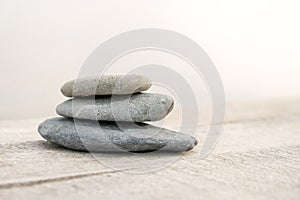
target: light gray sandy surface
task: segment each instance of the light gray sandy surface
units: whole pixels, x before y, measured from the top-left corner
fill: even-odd
[[[39,136],[36,129],[42,119],[10,121],[0,121],[0,199],[120,199],[270,199],[299,199],[300,195],[300,108],[299,99],[278,103],[264,102],[267,106],[258,106],[264,104],[235,104],[227,109],[227,117],[222,136],[214,151],[206,159],[200,160],[199,154],[204,137],[204,130],[197,135],[199,145],[191,151],[183,154],[179,159],[163,169],[152,172],[135,174],[126,172],[126,166],[121,170],[110,167],[100,162],[91,154],[67,150],[47,142]],[[133,161],[132,157],[128,155],[115,155],[114,157],[121,163],[129,163]],[[145,156],[146,160],[168,159],[169,155],[155,155]]]

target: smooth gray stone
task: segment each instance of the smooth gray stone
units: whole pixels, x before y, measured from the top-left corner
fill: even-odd
[[[49,141],[68,148],[76,150],[96,152],[118,152],[123,151],[140,152],[160,150],[165,151],[187,151],[192,149],[197,144],[197,140],[191,136],[169,130],[142,123],[123,122],[117,125],[116,122],[109,122],[85,120],[77,120],[57,117],[57,118],[48,119],[39,125],[38,131],[42,137]]]
[[[56,111],[59,115],[72,118],[83,119],[97,120],[110,121],[132,121],[136,122],[153,121],[161,120],[172,110],[174,102],[170,96],[161,94],[142,93],[138,93],[131,96],[129,95],[99,96],[93,97],[79,97],[72,99],[70,99],[60,104],[56,107]]]
[[[88,77],[75,79],[67,82],[62,86],[61,91],[64,96],[69,97],[85,96],[98,95],[126,94],[130,94],[147,90],[151,87],[151,80],[141,75],[131,74],[126,75],[103,75],[100,77],[97,76],[93,77]]]

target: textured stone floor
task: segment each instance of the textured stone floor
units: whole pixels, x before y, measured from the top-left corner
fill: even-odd
[[[11,121],[0,121],[0,199],[65,199],[205,199],[300,199],[300,99],[246,103],[235,103],[227,106],[227,116],[222,136],[213,152],[206,159],[199,159],[201,144],[195,149],[180,156],[166,154],[144,155],[138,158],[125,154],[108,154],[97,157],[87,153],[71,151],[46,142],[39,136],[36,130],[37,124],[43,119],[31,119]],[[139,171],[134,163],[140,162],[146,164],[141,172],[163,164],[173,158],[174,162],[159,170],[146,173],[131,173]],[[200,144],[204,137],[204,132],[197,134]]]

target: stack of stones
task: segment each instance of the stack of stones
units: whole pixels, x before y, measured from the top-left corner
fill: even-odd
[[[59,117],[48,119],[39,125],[38,130],[42,137],[51,142],[71,149],[83,151],[100,152],[129,151],[132,152],[146,152],[159,150],[168,151],[186,151],[190,150],[197,144],[197,140],[191,136],[166,129],[157,127],[142,122],[162,120],[172,109],[174,102],[171,97],[163,94],[141,93],[151,87],[151,81],[144,76],[131,74],[132,75],[104,75],[100,77],[92,77],[80,78],[66,82],[60,89],[64,96],[73,98],[65,101],[56,107],[56,113],[64,117]]]

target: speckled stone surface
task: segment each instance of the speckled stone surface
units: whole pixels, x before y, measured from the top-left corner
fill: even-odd
[[[130,94],[147,90],[151,87],[151,80],[143,76],[134,74],[130,74],[128,75],[103,75],[100,77],[88,77],[75,79],[67,82],[62,86],[61,91],[64,96],[69,97],[85,96],[98,95],[124,94]]]
[[[197,144],[197,140],[193,137],[188,135],[142,123],[135,124],[130,122],[123,122],[117,125],[116,122],[102,122],[87,120],[77,120],[57,117],[49,119],[41,123],[38,128],[38,131],[42,137],[49,141],[71,149],[84,151],[88,150],[94,152],[113,152],[124,151],[137,152],[161,150],[164,151],[187,151],[192,149]]]
[[[73,99],[68,100],[58,105],[56,109],[57,113],[62,116],[80,119],[100,120],[109,121],[132,121],[136,122],[153,121],[161,120],[172,110],[174,102],[170,96],[161,94],[156,94],[138,93],[131,96],[127,95],[101,96],[93,97],[77,97]]]

